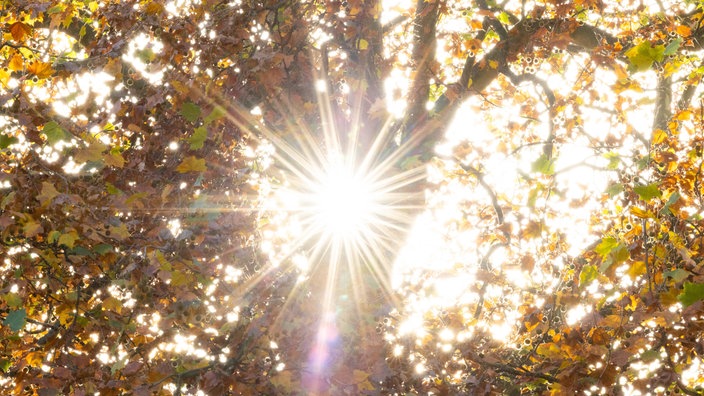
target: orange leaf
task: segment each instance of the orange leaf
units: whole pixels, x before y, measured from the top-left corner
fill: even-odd
[[[30,26],[21,22],[14,22],[10,27],[10,32],[14,40],[20,42],[24,41],[25,36],[30,35],[32,30]]]
[[[689,37],[691,34],[691,30],[688,26],[682,25],[681,25],[676,28],[676,33],[681,36],[685,37]]]
[[[15,53],[10,60],[8,66],[9,69],[13,71],[18,71],[23,69],[24,63],[23,59],[21,55],[17,53]]]
[[[35,75],[39,78],[43,79],[51,76],[55,72],[52,68],[50,63],[46,63],[38,61],[36,61],[29,64],[27,68],[28,72]]]

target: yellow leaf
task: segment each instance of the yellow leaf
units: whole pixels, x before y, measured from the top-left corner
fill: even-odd
[[[119,225],[121,226],[115,227],[117,226],[111,226],[109,230],[110,230],[110,234],[109,236],[116,239],[121,241],[129,237],[130,235],[129,231],[124,223],[123,223]]]
[[[41,367],[42,364],[44,359],[44,352],[42,351],[34,351],[36,352],[32,352],[28,353],[25,359],[28,365],[30,366],[37,367]]]
[[[123,304],[117,299],[111,296],[103,300],[102,306],[103,310],[110,310],[114,311],[120,315]]]
[[[358,44],[358,49],[361,50],[366,50],[368,47],[368,41],[364,39],[359,39]]]
[[[154,15],[159,15],[164,11],[164,7],[162,4],[152,1],[145,7],[145,11],[147,14]]]
[[[106,153],[103,157],[103,159],[106,165],[121,168],[124,166],[125,161],[121,153],[117,152],[112,152],[112,151],[108,153]]]
[[[549,343],[544,343],[540,345],[536,348],[536,353],[543,356],[549,357],[553,356],[558,356],[560,353],[560,348],[555,344],[551,342]]]
[[[75,153],[74,158],[75,163],[83,163],[93,161],[97,161],[103,159],[102,153],[106,150],[106,145],[96,141],[89,143],[87,147],[80,149]]]
[[[667,133],[660,129],[658,129],[653,132],[653,136],[652,141],[653,139],[653,144],[659,144],[663,142],[667,137]]]
[[[375,388],[371,383],[368,378],[370,373],[360,370],[353,370],[353,377],[354,381],[357,386],[358,390],[365,391],[373,391]]]
[[[0,83],[3,87],[7,88],[7,85],[9,81],[11,75],[10,74],[8,70],[7,72],[4,68],[0,68]]]
[[[28,72],[35,75],[41,79],[47,78],[53,75],[54,71],[52,68],[50,63],[46,63],[38,61],[33,61],[35,62],[30,63],[27,69]]]
[[[37,222],[30,218],[31,219],[27,220],[23,226],[23,232],[26,238],[27,237],[33,237],[37,235],[41,232],[43,231],[43,229],[42,225],[38,222]]]
[[[47,206],[55,197],[59,195],[59,192],[55,189],[54,185],[50,183],[45,181],[46,182],[42,182],[42,186],[41,193],[37,197],[42,207]]]
[[[75,230],[71,230],[69,233],[65,233],[60,236],[58,240],[58,245],[63,245],[69,248],[73,248],[75,245],[75,241],[80,238]]]
[[[691,28],[688,28],[690,27],[683,25],[681,25],[676,28],[676,33],[681,36],[685,37],[689,37],[691,34]]]
[[[693,113],[689,110],[683,110],[677,114],[676,119],[682,121],[688,120],[691,118],[692,114]]]
[[[18,71],[23,69],[24,65],[23,57],[18,53],[15,53],[11,58],[9,62],[8,67],[11,71]]]
[[[631,278],[635,278],[639,276],[644,275],[647,271],[647,269],[644,261],[637,261],[633,263],[632,264],[626,272]]]
[[[630,208],[630,213],[634,216],[640,218],[653,218],[654,214],[651,212],[647,210],[642,209],[636,206],[634,206]]]
[[[176,170],[181,173],[194,172],[202,172],[206,171],[205,159],[200,159],[193,156],[189,156],[182,161],[177,167]]]
[[[490,68],[495,69],[499,68],[498,67],[498,61],[494,60],[490,60],[489,63]]]

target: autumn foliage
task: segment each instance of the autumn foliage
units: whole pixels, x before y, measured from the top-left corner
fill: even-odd
[[[628,394],[701,394],[704,383],[704,262],[703,177],[704,115],[699,84],[704,74],[704,7],[697,1],[420,1],[405,6],[378,1],[18,1],[0,1],[0,393],[33,395],[270,394]],[[401,212],[393,235],[382,235],[384,249],[358,269],[334,272],[323,254],[307,271],[294,264],[291,253],[273,263],[271,251],[287,242],[271,236],[279,225],[268,201],[271,191],[286,184],[287,163],[309,153],[332,130],[357,153],[378,152],[386,176],[420,174],[393,192]],[[414,220],[434,219],[436,235],[422,234]],[[308,240],[293,247],[300,256],[316,249]],[[324,298],[334,301],[334,312],[320,311]],[[335,276],[335,289],[324,287]]]

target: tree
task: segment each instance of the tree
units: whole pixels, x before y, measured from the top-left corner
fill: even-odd
[[[4,1],[0,24],[0,157],[1,291],[0,364],[3,392],[19,394],[264,394],[429,392],[447,394],[625,392],[698,394],[704,385],[701,359],[704,288],[702,265],[702,115],[700,93],[704,7],[699,2],[421,1],[407,7],[372,1],[145,2]]]

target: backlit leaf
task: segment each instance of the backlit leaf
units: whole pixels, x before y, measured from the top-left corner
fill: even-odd
[[[58,142],[63,140],[67,140],[69,135],[65,130],[54,121],[51,121],[45,124],[42,131],[46,137],[48,144],[52,146]]]
[[[684,269],[679,268],[672,271],[665,271],[663,274],[664,277],[673,279],[676,282],[681,282],[688,278],[690,274],[692,273]]]
[[[74,161],[78,163],[82,163],[95,161],[102,160],[103,156],[102,153],[106,150],[107,146],[103,143],[96,141],[88,143],[87,147],[82,148],[77,151],[74,156]]]
[[[196,105],[191,102],[184,102],[181,109],[181,113],[185,119],[191,122],[194,122],[200,117],[201,111],[200,107]]]
[[[683,291],[679,294],[678,299],[683,305],[685,307],[687,307],[703,299],[704,299],[704,283],[699,283],[685,282]]]
[[[22,42],[25,40],[26,36],[30,35],[32,30],[31,26],[21,22],[16,22],[9,26],[11,27],[9,28],[12,37],[15,41]]]
[[[202,172],[206,171],[205,159],[199,158],[194,157],[196,156],[190,156],[186,158],[177,166],[176,170],[181,173],[194,172]]]
[[[14,144],[19,143],[19,139],[13,136],[9,136],[5,134],[0,134],[0,149],[5,149]]]
[[[550,175],[554,174],[554,159],[548,157],[546,154],[542,154],[532,165],[532,171],[541,173],[546,175]]]
[[[643,201],[648,201],[654,198],[658,198],[663,195],[659,188],[659,183],[651,183],[653,184],[639,186],[635,186],[633,189],[639,196]]]
[[[598,277],[599,273],[595,265],[587,265],[582,268],[579,277],[580,282],[579,285],[583,287],[589,284],[593,281]]]
[[[602,239],[602,241],[596,246],[594,250],[598,253],[603,257],[604,257],[611,253],[611,251],[619,245],[619,242],[615,238],[611,237],[607,237]]]
[[[664,57],[665,48],[662,44],[653,46],[650,42],[645,41],[625,52],[625,54],[630,63],[630,69],[633,71],[644,71],[650,69],[650,68],[654,62],[661,62]]]
[[[674,55],[677,51],[683,40],[681,40],[683,39],[678,37],[670,42],[665,49],[663,55],[667,56]]]
[[[10,59],[8,66],[9,70],[14,71],[19,71],[23,70],[24,66],[24,62],[23,58],[19,53],[15,53]]]
[[[47,63],[39,61],[35,61],[30,63],[27,67],[27,71],[41,79],[44,79],[52,76],[55,71],[53,69],[51,63]]]
[[[19,310],[14,310],[9,312],[3,322],[4,326],[9,326],[13,332],[17,332],[24,327],[26,323],[26,319],[27,315],[25,309],[21,309]]]
[[[188,139],[189,144],[191,150],[196,150],[202,148],[204,143],[207,139],[208,132],[206,127],[202,126],[195,129],[193,133]]]
[[[7,304],[10,308],[18,308],[22,306],[23,302],[22,298],[16,293],[11,292],[4,295],[3,298]]]
[[[41,193],[36,197],[42,206],[47,206],[54,198],[60,194],[56,189],[52,183],[45,181],[42,184]]]

